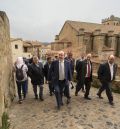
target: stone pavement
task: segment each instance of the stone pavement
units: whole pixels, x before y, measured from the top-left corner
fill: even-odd
[[[54,95],[53,97],[49,96],[48,89],[47,85],[44,86],[44,99],[46,99],[42,102],[38,100],[34,100],[34,98],[31,85],[29,85],[29,91],[26,100],[24,100],[23,104],[18,104],[17,102],[18,98],[15,99],[9,111],[10,121],[11,125],[10,129],[120,129],[120,95],[118,94],[112,94],[114,95],[115,105],[114,107],[109,105],[108,101],[106,96],[104,92],[103,95],[104,99],[102,100],[98,99],[96,95],[97,89],[93,88],[92,87],[90,95],[92,98],[92,100],[85,100],[83,97],[84,94],[80,91],[78,96],[74,96],[74,90],[75,89],[71,90],[71,95],[72,97],[71,102],[68,106],[66,103],[66,99],[64,97],[64,105],[59,112],[56,108],[56,103]]]

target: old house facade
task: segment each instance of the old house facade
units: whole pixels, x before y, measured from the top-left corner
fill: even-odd
[[[24,51],[24,53],[31,53],[31,55],[36,55],[40,56],[40,52],[42,47],[42,43],[38,41],[24,41],[23,45]]]
[[[22,39],[20,38],[14,38],[16,39],[11,39],[11,46],[12,54],[13,62],[15,62],[17,58],[18,57],[22,57],[20,56],[24,57],[29,58],[27,57],[31,56],[31,53],[27,52],[24,51],[24,43]]]
[[[111,49],[114,49],[113,54],[119,57],[120,57],[120,18],[115,17],[112,15],[111,17],[106,19],[102,20],[102,24],[91,23],[74,21],[66,21],[61,30],[59,34],[55,37],[55,41],[56,42],[52,43],[52,50],[61,50],[66,48],[70,45],[66,46],[64,44],[64,40],[67,40],[67,42],[71,43],[72,48],[76,48],[76,51],[79,51],[87,53],[92,52],[98,55],[103,51],[104,47],[106,47],[109,51],[109,48],[111,53]]]
[[[11,44],[12,52],[13,62],[16,62],[14,61],[18,58],[16,57],[22,56],[23,57],[30,58],[31,56],[39,53],[41,46],[40,42],[36,41],[24,41],[20,38],[15,38],[17,39],[11,39]]]

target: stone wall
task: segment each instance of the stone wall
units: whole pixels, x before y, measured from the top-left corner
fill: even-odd
[[[10,39],[10,32],[9,21],[5,13],[5,12],[0,11],[0,119],[2,115],[2,114],[5,110],[6,109],[10,106],[11,100],[13,100],[15,91],[14,82],[12,71],[12,65],[13,67],[12,60],[11,52]],[[0,127],[1,125],[1,119],[0,121]]]
[[[60,41],[64,39],[66,39],[71,42],[73,47],[79,46],[78,45],[78,35],[77,37],[78,34],[76,30],[71,27],[70,26],[68,23],[65,23],[64,26],[59,35],[59,40],[57,41]]]

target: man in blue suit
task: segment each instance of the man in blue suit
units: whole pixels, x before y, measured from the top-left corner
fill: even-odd
[[[57,104],[58,109],[60,109],[60,108],[63,104],[62,98],[64,89],[66,88],[67,90],[66,89],[67,104],[70,102],[69,87],[69,81],[71,81],[72,77],[71,71],[70,64],[68,61],[64,60],[64,52],[62,51],[60,52],[59,53],[59,59],[52,62],[49,72],[48,80],[51,81],[52,81],[52,83],[54,86],[55,93]]]

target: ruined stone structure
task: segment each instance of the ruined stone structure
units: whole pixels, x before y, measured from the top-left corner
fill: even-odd
[[[11,38],[10,42],[11,42],[12,53],[13,61],[14,63],[16,61],[17,57],[23,57],[30,58],[34,55],[39,55],[40,53],[40,51],[42,47],[42,43],[38,41],[27,41],[29,40],[24,41],[23,39],[19,38]]]
[[[12,62],[11,49],[10,40],[10,36],[9,21],[5,13],[5,12],[0,11],[0,118],[1,118],[2,114],[5,110],[7,108],[10,106],[11,100],[13,100],[15,92],[14,82],[13,78],[12,69],[13,65]],[[0,121],[0,127],[1,125],[1,120]]]
[[[102,20],[102,24],[107,25],[111,25],[120,26],[120,18],[118,17],[113,16],[115,15],[111,15],[110,17]]]
[[[58,42],[52,42],[51,45],[51,49],[54,50],[59,50],[69,47],[73,46],[72,45],[72,43],[71,42],[66,40],[67,39],[62,39],[61,41],[57,41],[57,35],[56,37],[56,41]]]
[[[106,52],[108,53],[110,52],[111,54],[111,48],[113,53],[113,54],[120,58],[120,22],[120,18],[117,18],[113,16],[110,17],[110,18],[103,20],[102,19],[102,24],[90,23],[74,21],[66,21],[61,30],[59,34],[55,39],[55,41],[56,42],[52,43],[52,50],[61,50],[61,48],[64,49],[68,46],[67,45],[63,47],[63,46],[62,42],[61,44],[59,43],[65,39],[69,42],[71,43],[72,48],[76,48],[76,51],[79,51],[87,53],[91,52],[97,55],[100,55],[103,50],[104,52],[104,48],[108,49],[107,50]]]
[[[27,51],[26,52],[27,48],[26,45],[24,48],[24,43],[22,39],[18,38],[14,38],[16,39],[12,39],[10,40],[11,44],[12,52],[12,56],[13,62],[15,62],[17,58],[18,57],[22,57],[20,56],[28,58],[30,56],[31,58],[31,53]],[[30,43],[29,46],[31,46]]]

